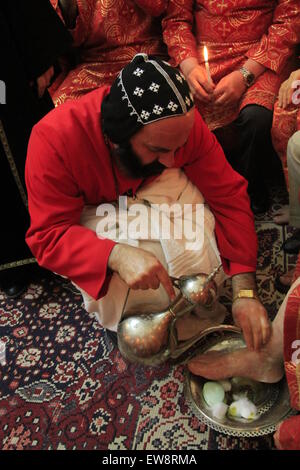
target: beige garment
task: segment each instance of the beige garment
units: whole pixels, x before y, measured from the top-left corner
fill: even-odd
[[[287,151],[287,158],[289,181],[289,203],[290,209],[289,224],[294,227],[300,228],[300,131],[296,131],[290,139],[288,144]]]
[[[119,217],[117,224],[113,217],[105,217],[110,225],[109,231],[103,232],[103,226],[104,216],[98,215],[97,207],[86,207],[82,213],[81,224],[95,231],[98,236],[103,236],[147,250],[153,253],[165,267],[170,275],[176,277],[200,272],[209,273],[221,263],[219,252],[216,243],[214,232],[215,222],[212,213],[204,203],[203,196],[180,169],[167,169],[150,184],[137,192],[137,198],[133,199],[127,198],[128,211],[116,209]],[[155,311],[166,308],[170,302],[163,286],[156,290],[129,290],[127,284],[114,272],[106,296],[98,300],[91,298],[87,293],[80,289],[83,296],[84,304],[87,311],[96,314],[98,320],[103,327],[116,331],[122,314],[126,311]],[[179,204],[182,209],[180,217],[172,214],[169,219],[172,230],[181,221],[183,225],[188,218],[191,222],[190,226],[195,235],[194,239],[188,238],[184,232],[182,238],[162,239],[158,226],[156,225],[157,219],[150,210],[149,204]],[[128,216],[129,223],[135,218],[128,215],[137,203],[144,205],[149,224],[147,234],[138,234],[135,239],[122,232],[124,224],[119,222]],[[218,302],[213,311],[209,313],[210,317],[218,318],[218,323],[222,321],[225,315],[225,311]],[[225,276],[222,269],[216,279],[218,286],[222,286]],[[198,220],[195,214],[197,208],[203,217]],[[191,204],[188,211],[184,211],[186,204]],[[197,312],[206,318],[207,312]]]

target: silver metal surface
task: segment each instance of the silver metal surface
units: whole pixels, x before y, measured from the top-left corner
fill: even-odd
[[[119,323],[117,332],[118,338],[118,346],[122,355],[131,362],[154,366],[164,362],[169,358],[174,359],[178,357],[190,348],[200,339],[201,333],[196,335],[188,340],[180,342],[178,341],[176,327],[176,320],[193,309],[197,304],[209,310],[213,305],[217,298],[217,287],[213,279],[221,267],[221,264],[209,275],[202,273],[191,276],[183,276],[179,278],[171,278],[173,285],[179,289],[179,293],[174,301],[170,304],[166,310],[154,312],[124,312],[123,317]]]
[[[213,279],[221,267],[220,264],[209,276],[203,273],[198,274],[193,276],[181,276],[177,281],[177,286],[180,290],[185,299],[186,299],[194,305],[199,305],[204,306],[208,308],[214,304],[216,300],[217,296],[217,288],[216,284]]]
[[[257,419],[250,421],[240,418],[230,418],[226,416],[224,420],[219,420],[214,417],[211,410],[206,403],[203,397],[202,391],[204,383],[209,380],[194,375],[187,370],[186,372],[185,393],[186,399],[196,415],[199,419],[213,429],[228,435],[244,437],[251,437],[264,435],[275,432],[277,424],[291,415],[295,413],[290,406],[290,402],[288,386],[285,378],[275,384],[271,384],[263,383],[248,379],[242,379],[238,381],[235,387],[234,393],[239,394],[245,386],[249,389],[248,397],[256,406],[258,411],[258,415]],[[245,346],[240,330],[234,326],[226,325],[220,325],[220,326],[208,329],[197,345],[197,354],[202,354],[212,351],[232,352]]]

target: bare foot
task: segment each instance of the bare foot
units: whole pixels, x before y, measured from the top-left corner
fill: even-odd
[[[211,380],[220,380],[236,376],[247,377],[257,381],[268,383],[276,383],[284,376],[284,369],[282,361],[278,359],[272,358],[266,350],[262,350],[258,352],[249,350],[244,348],[231,353],[212,352],[194,357],[188,364],[188,368],[193,374],[201,376]]]
[[[274,212],[273,217],[273,222],[276,224],[280,225],[284,225],[289,223],[289,205],[285,205],[281,207],[281,208]]]

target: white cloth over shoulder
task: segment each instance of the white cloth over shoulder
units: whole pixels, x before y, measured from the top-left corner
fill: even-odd
[[[81,217],[81,224],[95,231],[99,237],[103,237],[151,251],[160,261],[171,276],[178,277],[182,275],[195,274],[199,272],[209,273],[221,263],[219,252],[216,243],[214,231],[215,225],[214,216],[206,205],[203,196],[180,169],[167,169],[151,183],[138,191],[134,199],[128,197],[120,199],[120,204],[115,204],[115,208],[107,213],[108,205],[102,205],[98,207],[90,206],[85,207]],[[114,272],[106,296],[98,300],[93,299],[81,289],[86,310],[91,313],[96,313],[99,321],[104,327],[116,331],[119,322],[126,302],[125,311],[152,311],[167,307],[169,300],[163,286],[156,290],[129,290],[127,284]],[[217,284],[221,285],[226,277],[222,269],[216,279]]]

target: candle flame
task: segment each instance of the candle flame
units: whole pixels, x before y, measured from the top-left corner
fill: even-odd
[[[204,46],[204,58],[205,62],[208,62],[208,51],[206,46]]]

